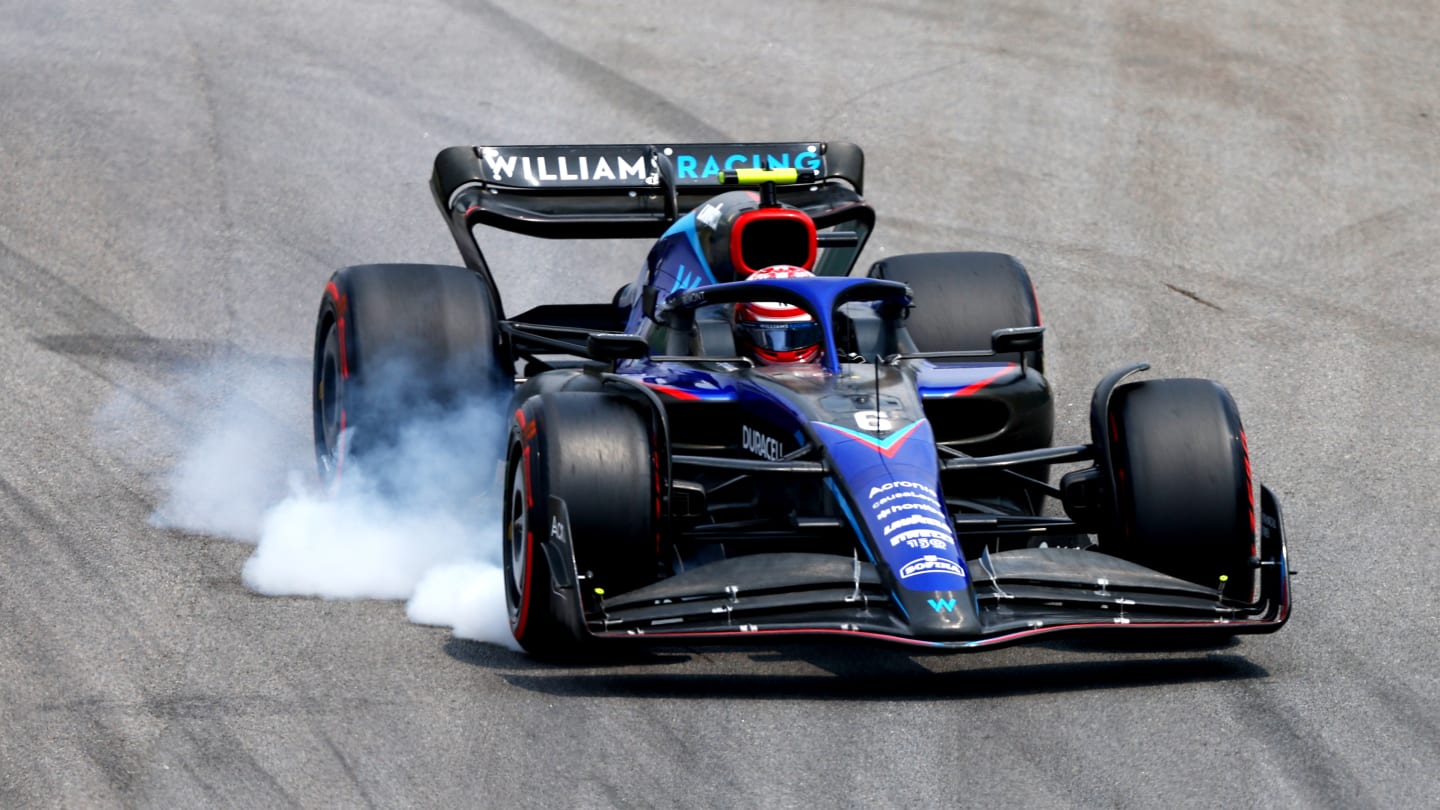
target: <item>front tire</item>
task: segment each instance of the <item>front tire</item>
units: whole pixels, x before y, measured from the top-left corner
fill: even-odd
[[[507,458],[503,541],[507,606],[514,636],[525,650],[540,657],[564,657],[582,652],[587,635],[583,630],[583,604],[603,596],[620,594],[656,580],[660,563],[660,495],[659,476],[649,422],[629,401],[602,393],[558,391],[530,398],[513,414]],[[552,513],[551,495],[564,501],[569,531],[563,531],[558,514]]]
[[[1253,596],[1255,572],[1255,513],[1254,490],[1246,440],[1234,399],[1219,383],[1201,379],[1163,379],[1130,383],[1117,388],[1111,399],[1109,422],[1113,476],[1117,488],[1115,529],[1100,536],[1100,549],[1194,583],[1221,588],[1226,596],[1249,602]]]

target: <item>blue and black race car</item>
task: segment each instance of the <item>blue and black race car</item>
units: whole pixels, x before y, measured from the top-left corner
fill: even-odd
[[[1283,523],[1277,498],[1254,480],[1236,403],[1221,385],[1204,379],[1132,379],[1144,363],[1117,370],[1098,383],[1090,406],[1091,443],[1053,447],[1054,399],[1044,374],[1043,326],[1028,271],[1012,256],[976,251],[886,257],[859,274],[854,265],[876,221],[863,196],[863,154],[853,143],[452,147],[437,155],[431,186],[466,266],[370,265],[341,269],[326,287],[317,323],[314,381],[316,451],[322,476],[338,479],[350,459],[378,453],[415,407],[476,397],[510,405],[495,418],[510,420],[501,483],[505,577],[513,635],[533,655],[572,657],[608,642],[688,644],[825,634],[961,652],[1100,629],[1204,636],[1274,632],[1288,619],[1290,598]],[[480,225],[545,238],[644,238],[653,243],[637,278],[604,303],[542,306],[509,316],[475,234]],[[475,464],[497,464],[480,446]]]

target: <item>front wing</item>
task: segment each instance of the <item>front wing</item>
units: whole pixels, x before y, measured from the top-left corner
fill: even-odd
[[[1273,492],[1262,486],[1258,598],[1252,603],[1226,598],[1220,590],[1187,582],[1103,553],[1071,548],[1036,548],[997,552],[969,562],[979,630],[963,634],[923,636],[913,632],[903,607],[890,595],[873,563],[826,554],[787,553],[747,555],[701,566],[629,593],[611,596],[584,590],[583,579],[555,583],[555,595],[583,633],[600,640],[667,646],[755,641],[781,636],[833,636],[947,651],[973,651],[1044,639],[1055,635],[1140,631],[1209,634],[1274,633],[1288,620],[1290,606],[1289,573],[1282,513]],[[564,543],[566,559],[552,559],[552,571],[574,570],[574,556]],[[955,609],[944,600],[930,600],[936,612]],[[567,524],[552,532],[552,538],[569,539]],[[568,524],[563,501],[553,515]],[[563,546],[552,546],[554,556]]]

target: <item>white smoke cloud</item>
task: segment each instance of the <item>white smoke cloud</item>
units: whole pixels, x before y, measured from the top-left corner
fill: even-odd
[[[510,631],[503,591],[504,569],[496,562],[475,560],[467,562],[451,563],[430,568],[416,587],[407,605],[407,615],[410,621],[420,624],[452,627],[454,636],[519,649]]]
[[[456,515],[440,512],[418,513],[369,491],[359,494],[348,491],[331,497],[295,483],[289,496],[265,512],[255,553],[244,565],[242,580],[250,590],[267,595],[307,595],[341,599],[409,599],[428,570],[458,560],[470,560],[483,554],[482,532],[468,526]]]
[[[456,636],[519,649],[510,633],[504,598],[499,499],[490,494],[498,484],[497,452],[505,428],[504,409],[493,402],[478,402],[416,419],[401,430],[394,447],[359,464],[347,463],[340,486],[329,492],[322,488],[308,458],[310,437],[271,415],[308,389],[308,376],[273,368],[266,370],[213,369],[188,375],[198,388],[229,391],[214,417],[198,427],[168,477],[164,501],[152,520],[156,525],[256,543],[240,575],[245,586],[258,594],[350,599],[407,600],[407,615],[414,623],[451,627]],[[291,469],[277,473],[276,457],[289,458]],[[232,388],[215,389],[216,379],[230,380]]]

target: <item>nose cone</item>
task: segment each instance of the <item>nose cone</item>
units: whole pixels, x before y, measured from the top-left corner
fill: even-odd
[[[825,445],[855,509],[857,519],[881,571],[917,635],[963,635],[980,632],[972,586],[939,485],[939,468],[929,422],[923,418],[898,426],[879,416],[859,413],[854,427],[814,421],[815,433]]]

